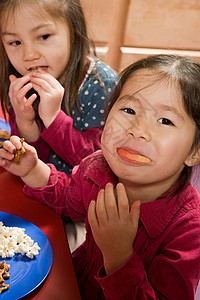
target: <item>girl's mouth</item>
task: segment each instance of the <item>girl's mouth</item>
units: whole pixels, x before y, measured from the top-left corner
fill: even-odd
[[[137,162],[142,163],[150,163],[151,161],[148,157],[138,154],[136,154],[132,153],[125,149],[119,148],[117,150],[118,155],[128,160]]]
[[[27,74],[30,74],[34,72],[37,72],[39,70],[47,71],[48,69],[49,68],[45,66],[41,66],[39,67],[33,67],[29,69],[29,73]]]

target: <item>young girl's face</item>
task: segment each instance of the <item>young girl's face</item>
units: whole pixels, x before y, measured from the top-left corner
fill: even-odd
[[[26,6],[23,8],[16,9],[15,13],[7,18],[1,20],[2,35],[2,39],[5,50],[10,61],[13,66],[21,75],[25,75],[30,72],[39,68],[43,69],[49,73],[57,79],[61,76],[68,62],[70,53],[70,37],[67,25],[63,22],[54,19],[46,13],[36,8],[32,9]]]
[[[130,182],[137,186],[147,185],[157,188],[162,187],[169,188],[178,178],[185,165],[193,166],[194,162],[190,152],[195,133],[195,125],[186,113],[183,107],[180,91],[175,85],[165,81],[158,82],[148,87],[152,80],[156,81],[155,76],[148,71],[140,71],[126,82],[117,101],[115,103],[110,112],[106,122],[102,137],[102,151],[111,168],[122,183]]]

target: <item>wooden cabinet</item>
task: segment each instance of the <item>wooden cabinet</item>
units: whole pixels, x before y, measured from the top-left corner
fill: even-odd
[[[116,70],[119,71],[135,60],[150,54],[165,53],[176,53],[191,56],[200,61],[200,40],[199,36],[200,26],[200,0],[81,0],[85,14],[89,30],[90,35],[95,42],[97,50],[97,54]]]

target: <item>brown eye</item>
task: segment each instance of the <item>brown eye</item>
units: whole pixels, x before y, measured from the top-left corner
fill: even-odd
[[[136,111],[130,108],[124,108],[122,109],[121,110],[129,114],[131,114],[135,115],[136,113],[134,112]]]
[[[16,40],[17,41],[13,41],[8,44],[12,46],[17,46],[21,45],[21,42]]]
[[[174,125],[169,119],[165,118],[162,118],[158,120],[158,122],[164,125]]]
[[[40,37],[41,40],[45,40],[49,39],[50,35],[51,34],[45,34],[41,36]]]

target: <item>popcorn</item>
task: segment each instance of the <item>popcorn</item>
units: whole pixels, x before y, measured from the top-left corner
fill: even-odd
[[[25,230],[24,228],[14,227],[7,227],[3,225],[3,222],[0,222],[0,257],[5,258],[11,258],[16,254],[26,255],[28,257],[32,259],[35,256],[39,254],[39,250],[41,249],[38,244],[38,243],[31,239],[31,237],[26,234],[25,235]]]

